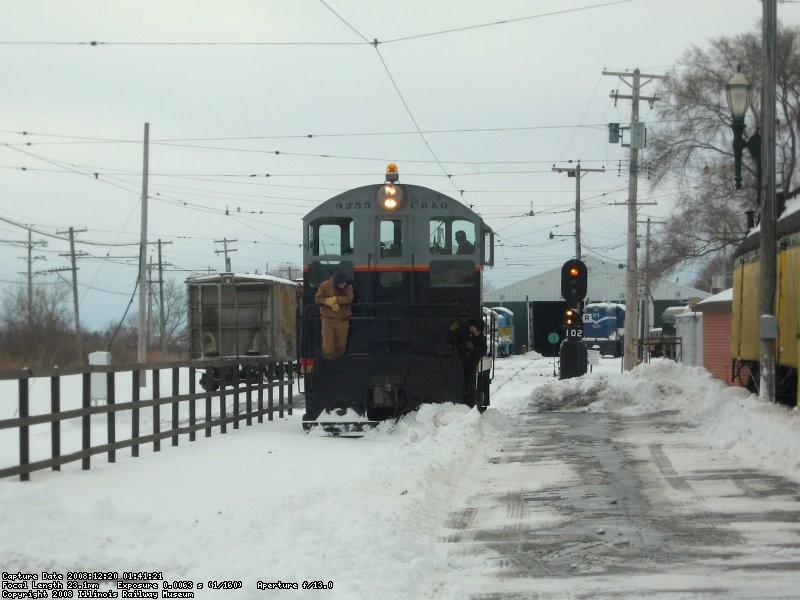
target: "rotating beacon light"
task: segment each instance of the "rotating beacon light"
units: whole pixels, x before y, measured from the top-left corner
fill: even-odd
[[[378,192],[378,202],[381,207],[388,210],[395,210],[401,205],[404,196],[402,188],[396,184],[399,178],[399,174],[397,166],[391,162],[386,169],[386,182],[379,187]]]

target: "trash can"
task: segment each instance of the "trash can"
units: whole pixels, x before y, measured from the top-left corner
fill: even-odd
[[[90,395],[92,404],[98,404],[107,402],[107,373],[103,372],[91,372]],[[111,352],[97,351],[89,354],[88,357],[89,366],[98,365],[107,366],[111,364]]]

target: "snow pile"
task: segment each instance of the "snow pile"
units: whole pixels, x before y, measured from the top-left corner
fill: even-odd
[[[709,444],[720,448],[733,449],[740,455],[758,459],[761,464],[791,472],[800,478],[800,421],[797,410],[765,402],[743,388],[727,386],[713,377],[704,368],[685,366],[666,359],[655,359],[652,363],[640,365],[628,373],[611,375],[603,373],[548,383],[535,389],[528,397],[532,405],[538,411],[566,410],[615,411],[627,414],[641,414],[659,411],[679,411],[683,419],[693,427],[697,427]]]

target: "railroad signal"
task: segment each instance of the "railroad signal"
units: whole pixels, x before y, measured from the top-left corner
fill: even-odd
[[[578,323],[579,319],[579,314],[577,310],[572,308],[567,308],[564,312],[563,317],[563,321],[564,327],[569,328],[573,328]]]
[[[571,259],[563,264],[561,274],[561,293],[563,298],[572,306],[578,306],[580,302],[586,297],[587,289],[587,269],[585,264],[581,261],[577,259]]]

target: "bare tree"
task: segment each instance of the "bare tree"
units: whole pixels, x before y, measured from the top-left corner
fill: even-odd
[[[2,362],[10,368],[25,366],[34,367],[49,367],[55,365],[69,365],[74,363],[74,330],[70,327],[71,318],[71,289],[65,282],[46,285],[36,285],[34,289],[30,321],[28,317],[28,304],[27,291],[21,287],[4,289],[0,301],[0,339],[2,339]]]
[[[651,260],[655,276],[666,273],[683,263],[708,260],[738,244],[748,232],[744,212],[751,210],[757,215],[755,180],[755,166],[748,156],[743,158],[743,190],[733,190],[733,161],[731,121],[725,97],[725,86],[735,72],[741,69],[756,91],[747,119],[748,133],[752,134],[760,123],[761,55],[761,31],[712,40],[708,49],[692,47],[682,57],[679,67],[663,85],[660,94],[666,101],[657,104],[658,123],[649,134],[650,155],[655,158],[655,185],[667,183],[680,189],[674,212],[661,232],[655,235]],[[778,124],[776,131],[779,201],[798,194],[797,144],[800,133],[800,27],[781,27],[778,34],[778,64],[776,82]]]
[[[163,355],[166,356],[170,348],[175,348],[186,339],[186,319],[188,308],[185,286],[174,279],[169,279],[164,282],[163,308],[161,304],[160,294],[155,296],[155,304],[152,327],[157,331]],[[162,322],[164,326],[162,331]]]

